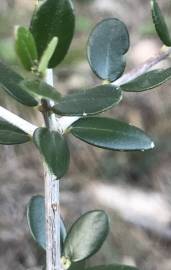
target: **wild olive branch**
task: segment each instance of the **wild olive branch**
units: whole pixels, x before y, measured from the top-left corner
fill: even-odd
[[[167,59],[171,54],[171,48],[169,47],[165,52],[161,52],[155,56],[151,58],[150,58],[142,64],[137,67],[126,73],[120,78],[113,83],[114,85],[119,86],[130,81],[135,79],[148,71],[153,67],[159,63]],[[1,106],[0,107],[0,117],[26,132],[32,136],[37,126],[36,126],[20,117]],[[75,116],[76,117],[71,117],[65,116],[60,118],[59,117],[57,121],[54,119],[57,117],[53,116],[54,121],[52,122],[56,122],[58,126],[62,132],[63,133],[66,131],[69,126],[79,119],[79,117]],[[48,78],[49,82],[51,81]]]

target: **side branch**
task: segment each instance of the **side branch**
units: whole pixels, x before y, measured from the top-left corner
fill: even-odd
[[[2,118],[13,125],[14,125],[22,130],[28,134],[32,136],[35,130],[36,128],[37,130],[37,126],[34,125],[20,117],[4,108],[5,107],[0,106],[0,117]]]
[[[161,62],[162,61],[167,59],[171,54],[171,48],[168,48],[168,50],[164,52],[160,52],[159,54],[154,57],[152,57],[146,61],[144,63],[133,69],[127,73],[123,75],[123,76],[113,83],[113,85],[121,86],[119,85],[127,83],[132,80],[133,80],[142,75],[148,71],[154,66]]]
[[[125,74],[120,78],[116,81],[112,83],[113,85],[118,86],[119,86],[137,78],[137,77],[142,75],[148,71],[154,66],[166,59],[171,55],[171,48],[168,48],[168,50],[164,52],[161,52],[156,56],[149,59],[142,64]],[[63,132],[64,133],[69,127],[72,124],[80,118],[81,117],[69,117],[63,116],[65,117],[62,117],[58,120],[60,127]]]

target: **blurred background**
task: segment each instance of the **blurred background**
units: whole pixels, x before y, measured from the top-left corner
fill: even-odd
[[[101,208],[106,210],[110,217],[111,227],[110,235],[100,251],[95,257],[87,262],[88,265],[116,263],[135,265],[141,270],[171,270],[171,264],[171,145],[170,141],[171,133],[171,107],[170,90],[171,82],[149,93],[126,94],[120,106],[112,110],[108,115],[124,120],[144,129],[154,140],[157,146],[154,150],[147,152],[125,153],[108,151],[94,148],[71,137],[68,138],[71,151],[71,164],[70,169],[64,180],[61,181],[61,209],[67,228],[83,213],[91,209]],[[26,220],[26,206],[31,196],[38,193],[43,194],[44,185],[43,180],[43,171],[39,154],[31,143],[19,146],[0,146],[0,269],[5,270],[39,269],[39,265],[43,264],[45,254],[36,245],[30,235]],[[58,90],[64,94],[75,89],[79,89],[101,83],[91,72],[86,59],[86,44],[88,36],[93,26],[102,19],[109,17],[116,17],[124,21],[129,29],[131,41],[131,47],[127,57],[127,70],[140,64],[150,57],[158,53],[162,45],[156,34],[152,23],[150,11],[150,0],[74,0],[77,17],[75,38],[65,60],[55,71],[55,84]],[[22,72],[14,51],[14,25],[28,25],[35,1],[21,0],[0,0],[0,59],[9,64],[17,70]],[[1,91],[0,96],[0,104],[12,111],[38,125],[42,124],[42,117],[34,110],[23,106],[15,102]],[[171,2],[167,0],[160,0],[161,7],[166,16],[169,29],[171,28]],[[161,63],[160,67],[171,65],[171,59]]]

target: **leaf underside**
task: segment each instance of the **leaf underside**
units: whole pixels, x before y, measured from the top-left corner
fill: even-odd
[[[91,256],[97,252],[99,250],[107,236],[109,229],[109,223],[108,218],[105,212],[101,210],[96,210],[88,212],[80,217],[72,226],[70,230],[67,235],[64,245],[63,255],[71,260],[71,262],[77,262],[85,259]]]

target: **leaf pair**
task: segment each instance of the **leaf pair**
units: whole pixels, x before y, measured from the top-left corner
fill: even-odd
[[[30,27],[30,31],[23,27],[18,27],[16,35],[16,41],[15,45],[17,54],[26,70],[37,70],[40,74],[44,74],[47,68],[53,68],[57,66],[64,58],[70,46],[73,37],[75,25],[75,19],[72,2],[69,0],[46,0],[40,5],[36,9],[33,15]]]
[[[40,76],[44,76],[44,75],[49,64],[49,62],[55,50],[57,45],[58,39],[57,37],[53,37],[49,42],[47,46],[42,54],[41,58],[38,60],[38,54],[36,44],[33,36],[29,29],[19,26],[21,27],[17,27],[16,34],[15,46],[16,52],[21,62],[26,70],[31,71],[38,72],[36,73]]]
[[[138,150],[146,150],[154,148],[154,144],[150,138],[141,130],[135,127],[120,121],[108,118],[96,117],[86,117],[79,120],[72,125],[69,130],[74,136],[84,141],[97,147],[113,150],[129,151]],[[35,144],[44,158],[49,168],[58,179],[62,178],[67,171],[69,166],[70,153],[68,148],[67,143],[63,136],[56,131],[52,131],[45,128],[39,128],[34,132],[33,139]]]
[[[68,259],[73,263],[81,261],[91,256],[98,251],[101,246],[106,238],[109,230],[109,223],[108,218],[104,211],[100,210],[96,210],[94,211],[90,211],[83,215],[74,223],[69,231],[66,236],[66,231],[62,220],[60,221],[61,235],[61,246],[63,246],[62,255]],[[32,235],[34,239],[42,248],[46,250],[45,222],[45,206],[44,197],[39,195],[35,195],[30,201],[27,208],[27,215],[29,227]]]

